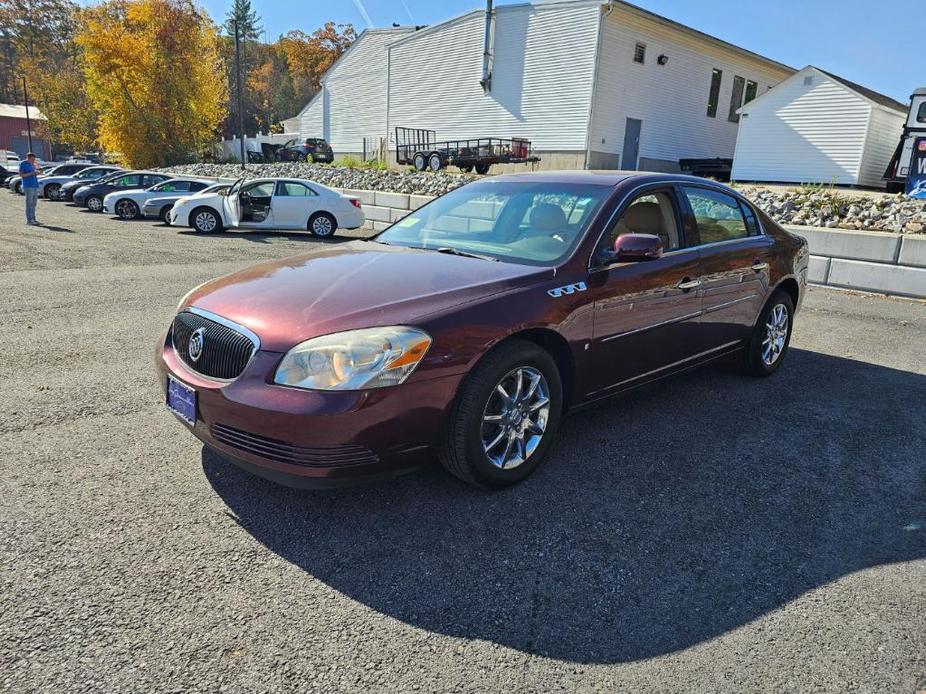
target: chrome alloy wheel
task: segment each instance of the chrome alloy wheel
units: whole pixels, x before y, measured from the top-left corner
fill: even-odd
[[[317,236],[324,237],[329,236],[333,230],[333,226],[330,218],[324,215],[319,215],[312,221],[312,230]]]
[[[789,312],[786,305],[779,303],[770,311],[766,324],[766,334],[762,344],[762,360],[766,366],[772,366],[781,356],[787,339],[789,326]]]
[[[86,201],[88,209],[94,212],[98,212],[102,210],[103,204],[101,199],[96,196],[92,196]]]
[[[138,209],[135,203],[129,200],[122,199],[116,205],[115,210],[118,216],[123,219],[134,219],[138,213]]]
[[[483,449],[490,463],[500,469],[506,470],[516,468],[525,462],[541,443],[548,424],[550,408],[549,385],[541,372],[531,367],[520,367],[511,371],[500,380],[492,392],[484,409],[481,431]]]
[[[208,233],[215,229],[217,222],[216,216],[212,213],[207,211],[201,211],[196,216],[194,220],[194,225],[197,230]]]

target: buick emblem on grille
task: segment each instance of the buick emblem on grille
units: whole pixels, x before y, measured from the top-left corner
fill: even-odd
[[[202,355],[204,347],[204,340],[205,328],[199,328],[192,333],[188,345],[188,353],[189,357],[194,363],[198,361]]]

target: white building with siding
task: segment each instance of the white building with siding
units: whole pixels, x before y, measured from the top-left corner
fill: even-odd
[[[337,153],[360,153],[364,137],[387,137],[392,146],[395,126],[436,130],[438,140],[485,137],[526,137],[543,160],[540,168],[611,168],[677,171],[679,158],[733,158],[739,116],[738,108],[792,74],[794,69],[619,0],[543,0],[536,2],[495,7],[490,17],[492,29],[486,42],[486,9],[478,9],[429,27],[366,31],[325,76],[323,90],[300,114],[302,136],[326,136]],[[486,43],[490,54],[491,82],[487,90],[482,84]]]
[[[909,107],[888,97],[809,65],[740,110],[741,122],[737,139],[732,176],[737,181],[751,181],[836,184],[884,187],[882,177],[900,137]]]

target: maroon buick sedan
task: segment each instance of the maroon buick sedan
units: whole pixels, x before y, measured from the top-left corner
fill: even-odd
[[[808,254],[806,242],[783,229],[733,190],[703,179],[665,174],[562,172],[500,176],[466,185],[409,214],[372,240],[326,245],[302,255],[255,266],[197,287],[184,298],[158,349],[157,362],[168,408],[208,447],[254,473],[292,486],[328,486],[400,472],[436,458],[453,474],[475,486],[500,487],[521,481],[541,463],[553,443],[564,412],[723,356],[733,355],[748,375],[769,376],[781,366],[806,285]]]

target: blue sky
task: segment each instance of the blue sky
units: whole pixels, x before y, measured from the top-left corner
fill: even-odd
[[[874,89],[905,103],[915,87],[926,86],[926,60],[917,44],[918,23],[914,9],[922,0],[640,0],[635,0],[635,4],[679,22],[797,68],[812,64]],[[294,28],[310,31],[328,21],[353,24],[359,30],[371,24],[376,27],[389,26],[392,22],[430,24],[485,5],[483,0],[314,0],[294,3],[276,0],[252,0],[271,39]],[[231,4],[231,0],[199,0],[214,17],[220,21]],[[519,0],[497,0],[496,4],[509,4]]]

